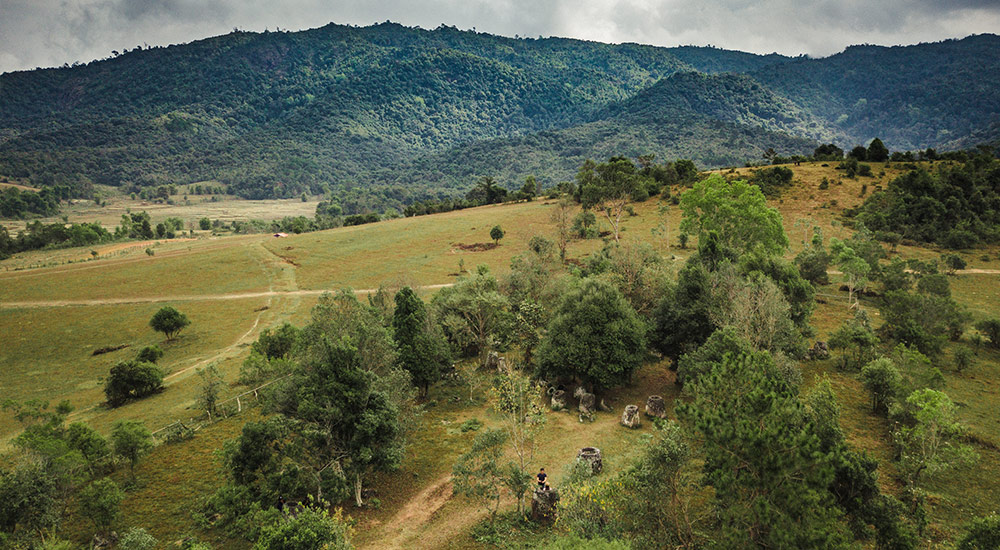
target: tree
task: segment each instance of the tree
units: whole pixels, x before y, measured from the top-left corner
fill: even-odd
[[[705,482],[713,487],[720,528],[716,541],[721,547],[824,548],[846,547],[845,540],[829,488],[834,476],[829,455],[822,451],[820,440],[813,432],[806,409],[776,372],[776,367],[767,353],[728,355],[716,368],[689,386],[695,400],[678,406],[678,415],[704,436]]]
[[[221,391],[224,384],[222,375],[214,363],[203,369],[199,369],[197,373],[202,380],[198,402],[199,406],[207,413],[210,419],[216,413],[216,409]]]
[[[560,256],[560,260],[565,261],[567,245],[571,237],[571,230],[570,228],[572,211],[574,207],[574,203],[568,197],[561,197],[552,211],[550,215],[550,220],[556,225],[556,235]]]
[[[54,477],[50,468],[46,468],[43,464],[32,461],[26,461],[9,470],[0,466],[0,532],[16,536],[22,530],[26,533],[41,533],[57,526],[61,518],[60,493],[59,483]],[[0,534],[0,541],[4,540]]]
[[[478,267],[475,276],[461,279],[452,287],[441,289],[432,300],[432,306],[447,338],[456,352],[464,356],[479,356],[481,366],[485,364],[490,349],[506,347],[514,319],[510,311],[509,300],[499,292],[499,282],[491,275],[487,266],[483,265]]]
[[[332,515],[322,508],[314,506],[306,506],[297,514],[291,517],[281,519],[275,523],[263,526],[260,536],[253,548],[255,550],[350,550],[354,547],[350,543],[350,528],[341,516],[340,511]]]
[[[974,462],[978,457],[971,447],[962,443],[960,437],[965,431],[964,427],[957,419],[957,408],[947,395],[942,392],[926,388],[913,392],[906,400],[906,405],[914,419],[913,426],[900,426],[895,435],[900,454],[900,468],[910,485],[916,485],[921,475],[925,473],[932,474],[955,467]]]
[[[989,516],[975,519],[968,526],[968,531],[958,543],[957,550],[994,550],[1000,547],[1000,515],[994,513]]]
[[[96,462],[109,454],[109,446],[107,440],[92,428],[81,422],[75,422],[68,426],[66,437],[70,447],[80,452],[87,462],[88,466],[93,473]]]
[[[857,145],[847,155],[849,159],[853,159],[860,162],[863,162],[867,160],[867,149],[861,145]]]
[[[769,255],[781,254],[788,246],[788,239],[784,231],[780,213],[775,209],[767,206],[765,197],[758,187],[741,180],[729,182],[720,175],[715,174],[703,180],[681,195],[681,208],[684,215],[679,229],[685,234],[697,234],[701,240],[710,232],[716,231],[721,245],[741,253],[758,249]]]
[[[132,479],[135,480],[135,467],[141,458],[153,448],[152,434],[141,422],[133,420],[119,420],[114,423],[111,438],[115,456],[128,461]]]
[[[646,327],[618,289],[605,281],[591,277],[585,279],[576,287],[566,293],[548,325],[548,334],[540,346],[537,362],[540,375],[550,380],[559,377],[579,377],[587,384],[599,389],[614,387],[626,382],[641,364],[645,354],[646,344]]]
[[[453,468],[453,480],[455,492],[465,497],[479,502],[490,514],[491,525],[494,522],[500,503],[504,481],[504,472],[500,462],[508,436],[503,430],[489,429],[476,435],[470,450],[460,456]]]
[[[164,353],[160,347],[156,345],[143,347],[137,355],[136,360],[140,362],[156,363],[158,359],[162,357]]]
[[[975,328],[980,332],[985,335],[988,340],[990,347],[996,349],[1000,349],[1000,319],[988,319],[976,323]]]
[[[812,241],[795,257],[794,262],[798,266],[801,276],[816,286],[829,284],[829,277],[827,271],[831,260],[831,256],[826,250],[823,244],[823,238],[822,233],[819,227],[815,227]]]
[[[612,227],[615,240],[620,241],[620,222],[625,209],[639,184],[640,177],[633,162],[626,157],[611,157],[607,162],[597,165],[589,160],[582,165],[576,177],[581,190],[582,206],[586,209],[594,209],[604,214]]]
[[[113,525],[120,516],[120,506],[125,494],[111,478],[102,478],[91,483],[80,492],[78,498],[81,514],[89,519],[99,533],[105,534],[110,532]]]
[[[830,349],[842,349],[845,351],[841,354],[840,365],[842,369],[859,369],[873,358],[875,348],[878,344],[879,340],[870,324],[870,320],[866,311],[862,309],[858,309],[853,318],[846,321],[832,334],[829,340]]]
[[[121,361],[113,367],[105,384],[104,391],[108,404],[112,407],[118,407],[132,399],[139,399],[160,391],[163,387],[164,372],[153,363],[142,362],[137,360]]]
[[[358,507],[363,506],[362,491],[364,481],[371,472],[393,469],[399,465],[403,450],[398,409],[385,393],[375,389],[376,375],[363,369],[358,349],[347,336],[334,341],[326,335],[317,344],[311,353],[298,363],[290,376],[278,386],[268,410],[278,412],[291,421],[298,461],[315,479],[316,501],[322,501],[324,480],[330,475],[353,483],[355,502]]]
[[[148,324],[156,331],[164,333],[168,340],[172,340],[182,329],[188,326],[190,322],[187,316],[170,306],[165,306],[155,313]]]
[[[495,225],[490,231],[490,236],[495,242],[497,245],[501,239],[506,235],[500,225]]]
[[[879,414],[887,414],[889,405],[902,387],[902,378],[892,361],[886,358],[881,358],[870,362],[861,369],[861,378],[865,387],[872,394],[872,412]]]
[[[510,493],[516,498],[518,515],[524,512],[523,501],[524,495],[530,487],[531,479],[528,469],[534,455],[535,438],[541,429],[544,421],[544,416],[538,401],[539,387],[527,376],[509,366],[499,374],[489,392],[491,406],[501,419],[502,427],[516,459],[507,464],[503,478],[503,483]]]
[[[889,157],[889,151],[880,139],[875,137],[869,145],[866,151],[866,157],[869,162],[885,162]],[[858,159],[862,161],[866,159]]]
[[[960,255],[953,253],[949,253],[941,255],[941,260],[948,270],[948,275],[954,275],[956,271],[965,269],[967,266],[967,262]]]
[[[202,230],[207,230],[211,229],[212,225],[212,223],[210,219],[206,217],[204,217],[199,220],[199,228]]]
[[[871,271],[869,263],[855,253],[855,250],[839,239],[834,238],[831,242],[831,250],[834,256],[834,260],[842,272],[846,275],[849,295],[848,302],[854,308],[857,304],[854,295],[855,290],[865,286],[868,280],[868,276]]]
[[[410,373],[413,383],[421,389],[421,395],[426,396],[430,385],[439,380],[443,369],[450,364],[450,355],[443,337],[429,322],[425,304],[410,287],[403,287],[395,296],[395,307],[392,323],[399,363],[400,367]]]

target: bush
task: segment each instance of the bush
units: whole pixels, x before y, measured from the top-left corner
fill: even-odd
[[[996,349],[1000,349],[1000,319],[987,319],[979,322],[975,324],[975,328],[983,334],[988,340],[989,346]]]
[[[956,352],[954,358],[956,371],[961,372],[972,366],[974,360],[973,356],[974,356],[973,352],[967,348],[963,347]]]
[[[119,543],[120,550],[154,550],[158,541],[144,529],[140,527],[130,527],[122,536]]]
[[[138,399],[152,394],[162,389],[162,384],[164,372],[152,363],[134,360],[120,362],[112,368],[105,386],[104,390],[108,404],[113,407],[117,407],[132,399]]]
[[[140,362],[155,363],[158,359],[162,357],[164,353],[160,347],[156,345],[144,347],[137,355],[136,360]]]
[[[969,524],[967,533],[960,541],[956,550],[994,550],[1000,547],[1000,516],[993,514],[987,517],[977,519]]]
[[[979,243],[979,237],[974,233],[970,231],[958,229],[953,229],[946,234],[941,244],[950,249],[965,249],[970,247]]]

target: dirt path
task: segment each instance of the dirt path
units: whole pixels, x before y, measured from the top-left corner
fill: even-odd
[[[368,526],[379,533],[377,537],[373,537],[370,544],[363,546],[367,548],[407,548],[428,547],[426,540],[422,532],[431,520],[453,496],[450,474],[438,479],[412,498],[388,522]],[[436,522],[435,539],[447,534],[440,532],[440,522]],[[418,536],[422,540],[412,540]],[[455,525],[455,522],[448,522],[447,524]]]
[[[0,303],[0,308],[17,309],[52,307],[113,305],[143,303],[198,301],[235,300],[262,297],[301,296],[312,296],[337,291],[333,289],[324,289],[322,290],[278,290],[225,294],[206,294],[172,295],[84,300],[19,301],[11,301]],[[454,282],[439,284],[419,286],[420,290],[433,290],[453,286]],[[379,289],[361,289],[354,292],[359,295],[375,293]]]

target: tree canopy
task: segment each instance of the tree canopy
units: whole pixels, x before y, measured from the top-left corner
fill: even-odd
[[[765,197],[758,187],[741,180],[728,181],[719,174],[713,174],[682,194],[680,202],[683,213],[680,229],[684,232],[698,235],[700,239],[712,231],[716,232],[722,245],[742,253],[757,250],[770,254],[782,254],[789,243],[783,228],[781,216],[777,209],[767,206]]]

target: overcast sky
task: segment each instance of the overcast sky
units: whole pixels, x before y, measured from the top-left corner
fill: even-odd
[[[366,25],[387,20],[431,29],[443,24],[510,36],[561,36],[609,42],[636,42],[667,46],[693,44],[764,53],[831,55],[851,44],[910,44],[1000,31],[1000,0],[767,0],[213,0],[0,0],[0,72],[88,61],[108,56],[112,50],[130,49],[140,44],[169,45],[226,33],[237,27],[244,30],[284,29],[299,30],[334,23]]]

